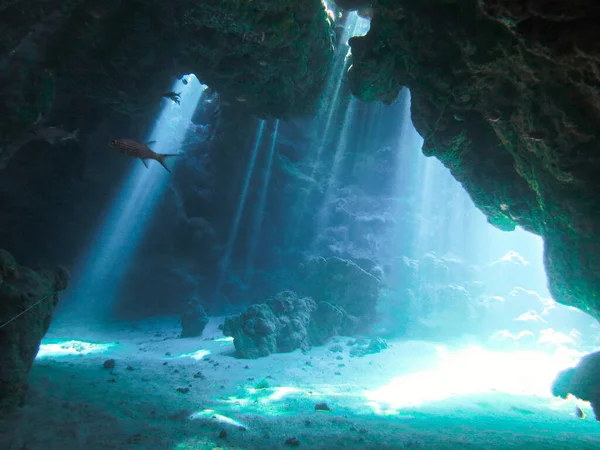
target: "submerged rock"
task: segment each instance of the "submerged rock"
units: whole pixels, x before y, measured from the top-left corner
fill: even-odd
[[[309,347],[307,328],[312,314],[316,309],[316,303],[311,298],[300,298],[292,291],[283,291],[278,294],[263,304],[252,305],[246,312],[236,316],[228,317],[225,321],[223,328],[224,335],[233,337],[236,350],[239,357],[246,358],[257,358],[277,352],[289,352],[299,348],[305,348]]]
[[[200,301],[196,296],[186,303],[185,309],[181,316],[181,323],[182,329],[180,337],[198,337],[202,336],[203,331],[208,323],[209,319]]]
[[[566,398],[570,394],[584,401],[590,402],[597,420],[600,421],[600,352],[596,352],[587,355],[580,360],[576,367],[571,368],[561,371],[553,382],[552,389],[552,394],[557,397]]]
[[[306,349],[312,346],[324,344],[332,336],[343,334],[351,334],[356,330],[362,328],[356,318],[351,316],[341,307],[328,302],[316,302],[310,297],[302,298],[292,291],[282,291],[265,303],[252,305],[245,313],[227,318],[223,326],[224,335],[233,337],[236,350],[239,357],[246,358],[258,358],[277,352],[289,352],[299,348]]]
[[[10,253],[0,248],[0,411],[9,411],[24,404],[28,386],[27,379],[41,341],[50,326],[53,311],[58,302],[58,292],[66,288],[70,278],[69,272],[62,266],[34,270],[18,265]]]
[[[374,354],[379,353],[388,348],[387,342],[381,338],[378,337],[371,339],[368,345],[356,346],[351,349],[350,355],[356,357],[361,357],[365,356],[369,354]]]

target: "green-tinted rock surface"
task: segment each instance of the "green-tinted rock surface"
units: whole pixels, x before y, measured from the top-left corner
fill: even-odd
[[[41,341],[50,326],[52,313],[58,301],[58,292],[66,288],[69,280],[69,273],[62,267],[34,270],[19,265],[7,251],[0,248],[0,411],[9,411],[23,404],[27,390],[27,379]]]

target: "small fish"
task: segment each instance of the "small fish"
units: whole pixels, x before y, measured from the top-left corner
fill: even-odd
[[[71,140],[78,140],[79,134],[79,130],[77,129],[70,133],[61,128],[57,127],[44,127],[40,128],[32,129],[32,133],[36,138],[45,140],[50,143],[54,145],[60,142]]]
[[[542,141],[546,138],[546,134],[542,131],[533,130],[525,134],[525,138],[537,142]]]
[[[577,405],[575,407],[575,414],[577,418],[582,419],[582,420],[586,418],[586,415],[581,408]]]
[[[132,139],[114,139],[109,142],[110,147],[117,148],[120,152],[133,157],[139,158],[148,169],[147,160],[150,159],[158,161],[170,174],[171,170],[165,165],[165,159],[172,156],[181,156],[181,153],[167,154],[156,153],[147,146],[156,142],[153,141],[142,143]]]
[[[171,100],[177,104],[180,105],[181,98],[180,100],[180,98],[181,92],[178,93],[171,91],[162,95],[162,97],[167,98]]]

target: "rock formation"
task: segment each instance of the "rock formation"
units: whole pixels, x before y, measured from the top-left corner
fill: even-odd
[[[552,387],[552,394],[558,397],[565,398],[570,394],[584,401],[590,402],[596,417],[596,420],[600,421],[600,352],[596,352],[588,355],[581,359],[577,366],[560,372],[554,381]]]
[[[180,317],[182,330],[181,333],[181,337],[200,337],[202,334],[209,320],[209,319],[200,301],[197,297],[194,297],[188,301]]]
[[[50,326],[52,313],[58,301],[58,292],[66,288],[70,277],[68,272],[64,267],[44,268],[35,270],[18,265],[13,257],[7,251],[0,249],[0,411],[8,411],[24,404],[27,388],[27,379],[41,341]]]
[[[600,257],[597,251],[600,228],[598,186],[600,163],[596,130],[600,121],[599,66],[600,45],[596,35],[600,8],[593,0],[561,2],[494,0],[355,1],[337,0],[338,5],[354,9],[373,5],[370,31],[366,36],[351,38],[352,60],[349,81],[354,95],[365,101],[393,102],[403,85],[411,89],[413,122],[425,141],[423,153],[438,157],[462,184],[493,226],[509,231],[518,225],[544,237],[546,268],[553,297],[561,303],[574,306],[600,319]]]
[[[227,318],[223,326],[223,335],[233,337],[237,355],[242,358],[256,358],[263,357],[276,352],[289,352],[299,348],[309,348],[308,325],[316,308],[315,302],[309,298],[300,298],[294,293],[290,291],[283,291],[264,303],[251,306],[245,313]]]
[[[302,298],[292,291],[282,291],[264,303],[251,306],[246,312],[226,319],[223,328],[224,335],[234,337],[234,343],[238,356],[245,358],[258,358],[276,352],[288,352],[299,348],[306,349],[311,346],[324,344],[331,336],[342,335],[352,335],[361,331],[366,331],[375,318],[374,311],[370,310],[376,306],[366,301],[364,305],[354,302],[360,298],[369,300],[378,289],[378,281],[365,285],[376,290],[366,291],[357,288],[369,275],[353,263],[336,258],[321,259],[310,264],[312,269],[309,276],[305,280],[304,292],[312,291],[317,296]],[[358,281],[352,284],[355,289],[343,290],[351,277]],[[331,283],[326,284],[323,280],[332,277]]]

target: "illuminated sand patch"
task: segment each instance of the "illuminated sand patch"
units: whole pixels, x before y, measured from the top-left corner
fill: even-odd
[[[42,341],[37,354],[36,359],[73,356],[81,356],[96,353],[107,353],[111,348],[116,346],[117,342],[105,343],[94,343],[75,340],[62,340],[64,341],[54,342]]]

